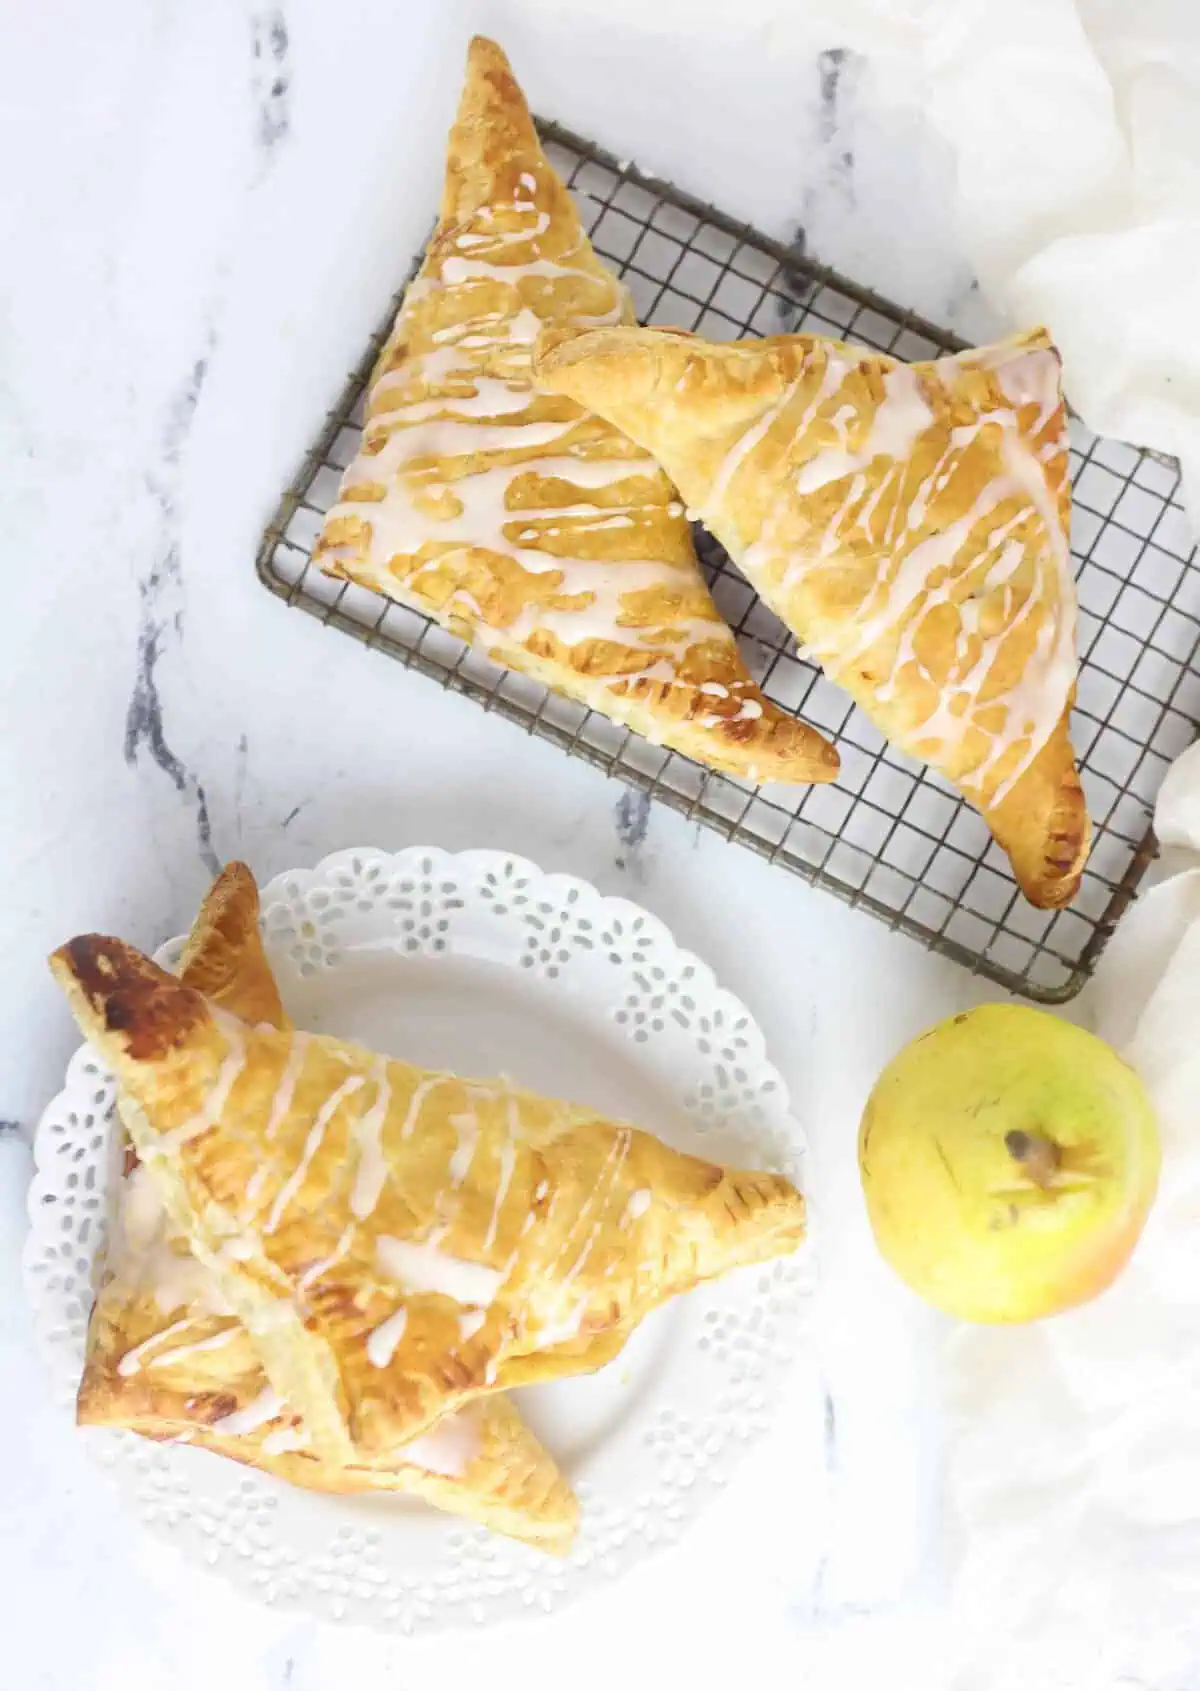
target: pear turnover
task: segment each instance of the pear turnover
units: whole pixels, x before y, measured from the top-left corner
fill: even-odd
[[[135,1146],[196,1259],[211,1272],[218,1296],[247,1329],[272,1387],[300,1416],[317,1456],[340,1465],[381,1462],[453,1411],[509,1386],[591,1370],[613,1355],[639,1320],[663,1301],[727,1270],[792,1251],[804,1238],[804,1200],[787,1179],[774,1174],[731,1171],[672,1150],[648,1133],[499,1081],[479,1082],[414,1067],[333,1038],[246,1024],[118,940],[84,935],[50,960],[82,1030],[118,1077]]]
[[[570,400],[536,393],[530,379],[531,348],[542,325],[592,326],[633,320],[627,291],[594,255],[571,198],[542,151],[523,97],[500,48],[478,37],[470,46],[465,88],[450,139],[440,222],[372,375],[362,447],[348,468],[313,554],[323,568],[429,615],[501,664],[514,668],[653,740],[738,777],[781,782],[829,781],[837,774],[838,756],[821,736],[771,703],[754,684],[704,582],[682,503],[655,461],[615,429]]]
[[[377,1462],[332,1463],[316,1452],[301,1415],[271,1386],[249,1331],[220,1290],[217,1277],[192,1254],[186,1236],[169,1218],[152,1172],[129,1151],[102,1283],[89,1323],[85,1364],[77,1402],[78,1423],[128,1429],[152,1439],[187,1443],[225,1456],[306,1488],[334,1493],[401,1492],[551,1552],[565,1555],[577,1531],[578,1504],[567,1481],[503,1394],[483,1396]],[[246,865],[233,862],[221,873],[203,904],[183,953],[180,977],[229,1013],[280,1028],[288,1025],[258,931],[258,891]],[[375,1360],[385,1355],[395,1332],[384,1327],[371,1341]]]
[[[1067,436],[1058,355],[1042,329],[981,350],[908,366],[884,354],[803,335],[716,345],[678,332],[613,327],[543,335],[534,374],[543,390],[591,407],[653,454],[765,601],[900,750],[933,766],[981,812],[1030,902],[1047,908],[1068,903],[1078,889],[1091,827],[1067,731],[1076,678],[1074,584],[1068,548]]]

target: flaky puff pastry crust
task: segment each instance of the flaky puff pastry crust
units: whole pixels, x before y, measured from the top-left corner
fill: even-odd
[[[227,864],[215,879],[198,912],[180,958],[179,975],[186,984],[203,994],[210,1002],[250,1024],[265,1023],[280,1029],[290,1026],[260,935],[260,896],[253,874],[246,864],[236,861]]]
[[[896,746],[947,776],[981,812],[1031,903],[1049,908],[1070,902],[1078,887],[1090,840],[1090,825],[1067,731],[1076,675],[1074,586],[1068,550],[1067,436],[1057,354],[1042,329],[986,349],[908,366],[889,356],[803,335],[715,345],[680,332],[615,327],[543,335],[534,363],[538,385],[596,409],[654,455],[765,600]]]
[[[79,1423],[126,1428],[151,1439],[190,1443],[310,1489],[336,1494],[397,1491],[554,1553],[566,1554],[577,1530],[579,1503],[554,1462],[504,1395],[488,1395],[443,1418],[421,1437],[373,1463],[332,1463],[314,1451],[301,1416],[271,1387],[250,1333],[222,1295],[215,1276],[194,1257],[183,1233],[170,1223],[151,1169],[137,1165],[126,1170],[105,1276],[89,1324],[86,1358],[76,1407]],[[290,1026],[260,938],[258,889],[247,866],[233,862],[219,876],[202,906],[181,958],[181,980],[247,1023]]]
[[[128,1118],[140,1156],[151,1163],[169,1210],[251,1334],[275,1388],[300,1412],[318,1454],[341,1464],[377,1460],[445,1414],[493,1390],[594,1368],[653,1307],[707,1278],[795,1249],[804,1233],[804,1200],[781,1175],[733,1172],[674,1151],[644,1132],[498,1082],[472,1082],[381,1057],[339,1040],[245,1027],[121,941],[86,935],[56,952],[51,964],[87,1037],[112,1066],[133,1105]]]
[[[648,737],[724,771],[765,781],[802,782],[833,779],[837,754],[815,731],[778,709],[755,686],[705,585],[682,504],[657,464],[612,427],[568,400],[537,394],[530,383],[531,346],[542,325],[631,321],[628,294],[592,251],[570,196],[541,150],[525,101],[500,48],[480,37],[470,47],[465,88],[450,139],[440,222],[372,377],[362,448],[348,469],[313,554],[323,568],[416,608],[507,664]]]

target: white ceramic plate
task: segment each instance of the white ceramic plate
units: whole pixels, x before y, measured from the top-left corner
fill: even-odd
[[[478,1075],[509,1074],[518,1082],[637,1122],[680,1148],[746,1166],[782,1169],[803,1185],[803,1138],[750,1014],[644,910],[505,854],[414,849],[394,854],[362,849],[334,854],[315,868],[280,875],[262,891],[266,944],[290,1015],[303,1028],[339,1034],[423,1064]],[[565,1563],[397,1497],[346,1500],[309,1494],[203,1452],[90,1428],[81,1433],[109,1467],[128,1503],[149,1526],[263,1599],[404,1632],[546,1610],[676,1538],[771,1416],[789,1360],[806,1340],[809,1251],[760,1269],[745,1270],[669,1304],[638,1329],[621,1356],[600,1373],[519,1393],[521,1409],[577,1487],[584,1515],[578,1547]],[[73,1399],[117,1175],[112,1076],[85,1045],[38,1128],[26,1272],[37,1325],[64,1404]],[[159,954],[172,963],[181,941]]]

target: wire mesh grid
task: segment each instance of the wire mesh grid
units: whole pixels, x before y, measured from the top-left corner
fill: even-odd
[[[1026,904],[979,816],[933,773],[891,748],[860,711],[797,652],[796,644],[708,535],[697,530],[698,547],[718,605],[736,633],[749,668],[768,696],[826,732],[839,748],[842,768],[836,784],[806,788],[752,785],[704,769],[489,661],[423,616],[310,567],[310,551],[359,440],[364,389],[404,290],[400,291],[265,534],[258,560],[259,577],[277,595],[561,747],[1016,992],[1046,1002],[1062,1002],[1080,989],[1157,849],[1149,828],[1152,805],[1167,764],[1195,738],[1200,722],[1200,561],[1189,539],[1175,465],[1072,425],[1073,548],[1078,580],[1080,673],[1072,731],[1096,836],[1079,894],[1069,911],[1041,912]],[[641,322],[678,325],[717,339],[800,330],[855,341],[912,361],[962,347],[956,338],[550,122],[539,124],[548,155],[573,192],[594,246],[628,284]]]

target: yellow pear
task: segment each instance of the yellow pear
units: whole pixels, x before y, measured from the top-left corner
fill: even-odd
[[[1048,1315],[1091,1299],[1112,1282],[1129,1258],[1154,1198],[1161,1156],[1152,1105],[1137,1075],[1100,1039],[1043,1011],[996,1003],[953,1017],[914,1040],[882,1072],[868,1101],[860,1129],[859,1163],[871,1226],[883,1256],[914,1291],[948,1313],[979,1322],[1021,1322]]]

